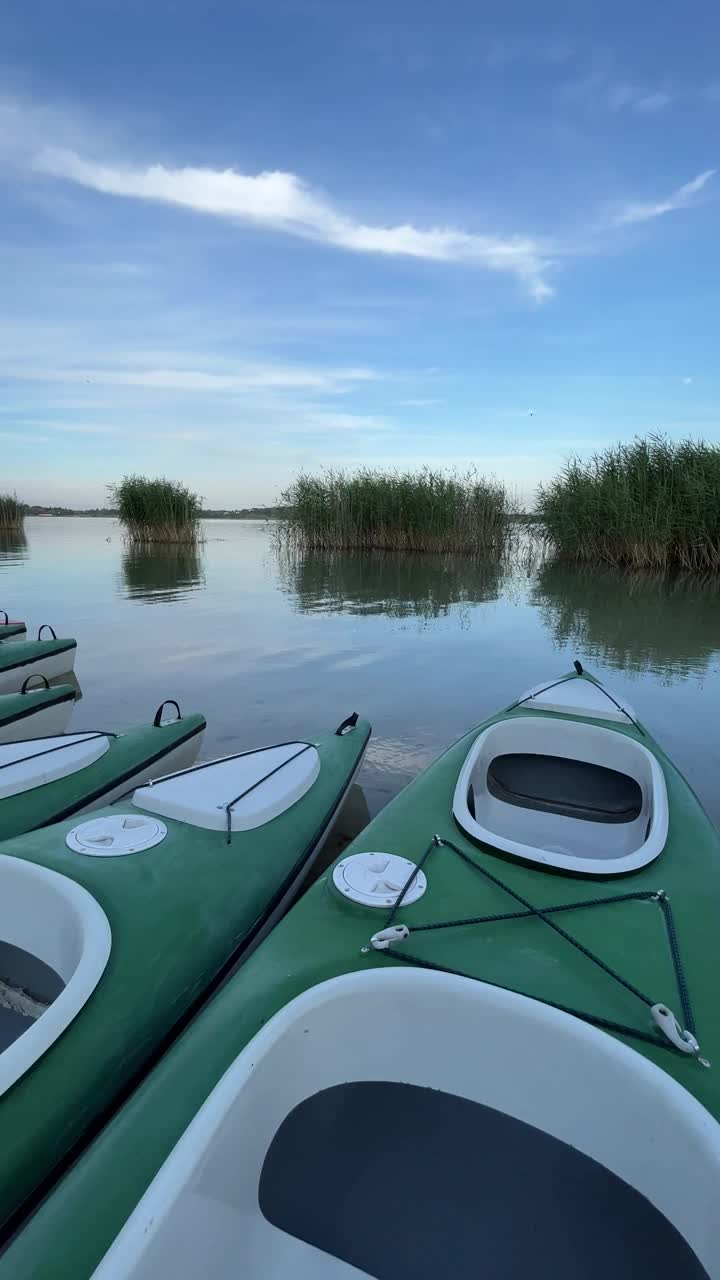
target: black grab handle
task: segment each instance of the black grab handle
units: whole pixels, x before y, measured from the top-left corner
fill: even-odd
[[[9,616],[6,610],[0,610],[0,614],[1,614],[4,620],[3,625],[9,625]]]
[[[51,633],[53,641],[57,639],[56,632],[50,624],[42,624],[39,629],[37,638],[39,642],[42,638],[42,632],[47,628]]]
[[[358,719],[358,713],[355,712],[346,718],[338,727],[336,731],[336,736],[343,736],[344,733],[352,729],[356,726]]]
[[[48,681],[45,675],[39,672],[27,676],[21,687],[21,693],[25,695],[28,691],[28,687],[31,681],[35,679],[41,679],[44,683],[42,688],[49,690],[50,686]]]
[[[177,720],[181,720],[182,718],[178,702],[173,699],[166,699],[159,707],[154,718],[153,723],[154,727],[160,727],[162,722],[162,714],[165,707],[169,705],[174,706],[177,712]]]
[[[580,661],[576,659],[573,664],[576,672],[579,676],[584,673],[582,665]]]

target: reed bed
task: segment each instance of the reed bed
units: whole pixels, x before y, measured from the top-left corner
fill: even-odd
[[[15,494],[4,493],[0,495],[0,530],[22,531],[24,525],[25,508],[23,504],[19,502]]]
[[[674,442],[657,435],[610,447],[593,455],[589,460],[571,459],[557,477],[539,490],[536,509],[547,540],[562,559],[637,569],[681,570],[696,573],[720,573],[720,447],[701,441],[686,440]]]
[[[153,479],[131,475],[109,489],[127,540],[131,545],[146,545],[152,543],[174,544],[179,543],[196,545],[201,539],[200,521],[202,506],[200,497],[183,485],[163,478]]]
[[[417,472],[385,472],[367,468],[352,472],[330,469],[314,476],[301,473],[281,499],[292,511],[279,528],[280,542],[303,551],[355,550],[455,553],[477,555],[503,549],[507,532],[509,507],[508,493],[502,484],[474,473],[448,473],[427,467]]]

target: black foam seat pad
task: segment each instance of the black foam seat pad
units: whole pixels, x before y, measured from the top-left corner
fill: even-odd
[[[335,1085],[304,1100],[283,1120],[268,1149],[259,1182],[259,1208],[270,1224],[379,1280],[433,1280],[450,1275],[455,1280],[685,1280],[708,1280],[706,1271],[677,1229],[640,1193],[592,1158],[540,1129],[487,1106],[434,1089],[380,1080]],[[618,1142],[625,1140],[619,1123]]]
[[[626,774],[589,762],[548,755],[525,753],[510,753],[495,757],[487,769],[487,789],[494,798],[516,806],[594,822],[621,823],[633,821],[640,815],[642,808],[642,792],[638,783]]]

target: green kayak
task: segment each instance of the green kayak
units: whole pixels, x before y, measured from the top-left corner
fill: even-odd
[[[86,731],[0,743],[0,840],[6,840],[111,802],[117,797],[149,780],[193,764],[198,754],[206,724],[203,715],[193,715],[164,720],[162,704],[153,722],[117,734],[100,731]]]
[[[720,1277],[720,1232],[716,1210],[720,1157],[720,1025],[715,981],[720,894],[720,841],[694,793],[630,709],[581,670],[533,690],[460,740],[385,809],[299,902],[195,1021],[19,1233],[0,1263],[0,1280],[131,1280],[250,1277],[438,1276],[452,1257],[452,1275],[509,1277]]]
[[[15,621],[11,620],[7,612],[0,609],[0,641],[10,639],[21,640],[25,640],[27,634],[25,622]]]
[[[11,639],[0,641],[0,694],[18,692],[30,675],[41,675],[50,680],[70,673],[74,668],[77,644],[76,640],[71,638],[58,638],[50,627],[42,626],[39,631],[37,640]],[[51,638],[42,638],[46,630],[51,631]]]
[[[4,743],[64,733],[70,718],[76,697],[76,689],[70,684],[51,685],[43,678],[40,686],[35,684],[36,677],[27,677],[20,692],[0,695],[0,743]]]
[[[78,823],[77,817],[0,845],[0,1121],[4,1153],[0,1164],[0,1220],[8,1229],[30,1196],[39,1193],[82,1141],[128,1094],[209,992],[287,909],[323,845],[363,759],[371,727],[353,715],[337,731],[300,742],[288,742],[204,763],[146,785]],[[154,734],[180,733],[176,723],[149,732]],[[200,716],[178,722],[199,728]]]

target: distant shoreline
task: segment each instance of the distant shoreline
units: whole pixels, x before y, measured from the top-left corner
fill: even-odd
[[[201,512],[201,519],[276,520],[287,516],[289,509],[280,507],[267,507],[232,510],[212,509]],[[118,511],[111,509],[90,509],[82,510],[54,507],[31,506],[25,509],[25,517],[40,517],[44,518],[61,517],[103,518],[118,519]]]

